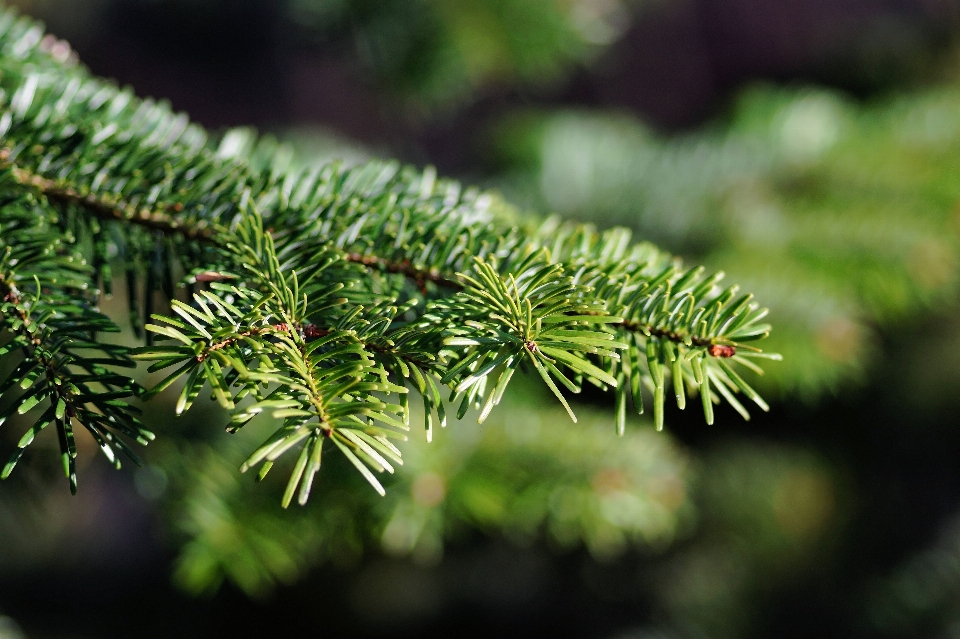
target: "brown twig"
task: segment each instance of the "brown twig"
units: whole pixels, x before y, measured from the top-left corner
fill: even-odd
[[[72,188],[8,163],[10,149],[0,149],[0,166],[11,166],[14,177],[21,184],[36,188],[51,200],[82,206],[101,219],[124,221],[168,233],[176,233],[188,238],[203,241],[212,241],[216,230],[201,223],[195,226],[184,225],[165,210],[151,210],[120,201],[114,201],[91,194],[84,194]],[[393,261],[377,256],[351,252],[344,256],[345,261],[390,273],[400,274],[411,279],[422,293],[427,294],[426,286],[428,282],[447,288],[460,289],[463,284],[436,269],[417,268],[409,259]],[[619,325],[629,331],[665,338],[677,343],[685,343],[684,335],[625,320]],[[695,346],[707,348],[707,352],[713,357],[728,358],[736,354],[736,347],[718,344],[707,338],[693,337],[691,341]],[[180,202],[165,207],[168,211],[179,212],[184,208]],[[219,349],[230,344],[224,343]]]
[[[625,320],[619,325],[632,332],[641,332],[652,336],[664,338],[677,343],[685,343],[685,337],[678,333],[652,327],[628,320]],[[699,337],[691,337],[690,341],[694,346],[707,348],[707,353],[713,357],[724,358],[728,358],[733,357],[736,353],[736,349],[734,346],[718,344],[709,338]]]
[[[81,192],[76,189],[17,166],[9,161],[10,149],[0,149],[0,168],[10,168],[13,176],[19,184],[34,188],[51,200],[64,204],[72,204],[81,206],[100,219],[123,221],[168,233],[175,233],[191,239],[206,241],[212,241],[216,230],[202,221],[194,225],[188,225],[170,214],[183,211],[183,203],[173,203],[159,210],[136,206],[130,203],[104,196]]]
[[[363,255],[359,253],[348,253],[344,259],[349,262],[356,263],[373,268],[377,268],[385,272],[401,274],[413,280],[421,291],[425,293],[426,282],[430,282],[448,288],[462,288],[460,282],[441,273],[436,269],[424,269],[418,268],[408,259],[396,262],[372,255]]]

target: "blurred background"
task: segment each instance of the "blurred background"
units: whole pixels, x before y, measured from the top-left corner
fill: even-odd
[[[520,384],[481,429],[470,416],[436,434],[432,445],[415,436],[404,448],[405,462],[382,499],[331,456],[308,508],[279,508],[280,484],[257,485],[236,470],[267,424],[228,437],[213,402],[176,423],[162,398],[147,407],[159,439],[145,451],[146,467],[114,473],[96,454],[81,455],[80,494],[72,499],[57,469],[53,438],[0,487],[0,638],[219,637],[288,632],[335,637],[586,637],[598,639],[960,637],[960,308],[960,0],[84,0],[20,0],[14,3],[70,42],[93,72],[170,102],[216,132],[247,125],[287,142],[303,163],[394,157],[496,190],[521,207],[607,225],[620,224],[693,262],[721,269],[770,307],[775,334],[764,346],[785,356],[757,381],[773,409],[746,422],[727,406],[709,428],[696,411],[668,410],[664,433],[638,417],[616,438],[611,397],[583,396],[575,426],[535,384]],[[13,449],[23,425],[0,431],[0,452]],[[121,317],[127,304],[120,292],[103,306]]]

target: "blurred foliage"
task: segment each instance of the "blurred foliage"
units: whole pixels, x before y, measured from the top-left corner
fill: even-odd
[[[832,556],[846,517],[845,479],[819,453],[798,447],[734,440],[709,450],[702,460],[693,492],[698,520],[698,535],[665,563],[656,579],[652,595],[673,626],[687,636],[722,637],[750,636],[770,593],[791,587],[819,569]]]
[[[380,85],[417,110],[456,106],[483,89],[521,85],[541,86],[559,82],[572,68],[590,62],[603,48],[618,39],[628,26],[635,0],[412,0],[291,0],[290,7],[292,19],[304,27],[310,38],[325,40],[353,34],[357,54]]]
[[[642,236],[726,270],[769,303],[777,330],[770,348],[784,355],[784,363],[768,367],[769,378],[785,392],[813,398],[828,389],[836,391],[844,378],[862,378],[865,365],[875,353],[877,328],[897,326],[922,310],[953,300],[958,273],[958,233],[960,229],[960,185],[953,170],[960,158],[960,93],[950,89],[933,90],[859,105],[832,91],[758,88],[743,93],[728,121],[670,139],[655,135],[633,117],[618,113],[525,113],[509,119],[495,131],[497,160],[507,175],[499,180],[504,190],[516,198],[581,219],[634,226]]]
[[[522,400],[513,392],[481,427],[472,413],[434,434],[434,442],[412,441],[404,445],[404,463],[387,484],[386,498],[379,498],[333,457],[322,469],[316,502],[289,512],[272,507],[282,482],[269,491],[243,489],[253,481],[234,472],[251,442],[258,441],[266,421],[236,436],[220,437],[215,445],[195,443],[161,446],[154,463],[173,478],[173,519],[184,540],[176,574],[177,582],[193,593],[215,590],[225,577],[250,594],[263,594],[276,582],[289,583],[322,560],[348,566],[359,560],[367,546],[393,556],[409,556],[420,563],[434,564],[441,558],[446,542],[469,539],[472,530],[505,537],[524,546],[543,539],[558,550],[585,546],[596,559],[611,560],[635,545],[663,549],[691,523],[686,456],[667,438],[649,428],[632,428],[618,440],[607,412],[578,408],[581,418],[575,429],[554,427],[566,415],[561,408],[529,401],[539,393],[529,385]]]
[[[257,7],[228,0],[166,0],[146,3],[139,0],[90,0],[81,4],[56,0],[14,0],[9,3],[47,21],[60,36],[87,38],[97,30],[97,20],[127,6],[178,31],[177,42],[195,51],[203,49],[196,38],[213,37],[216,45],[223,49],[239,15],[257,15],[276,24],[284,44],[328,47],[329,52],[345,50],[367,79],[410,114],[429,115],[453,110],[482,96],[516,90],[543,90],[563,83],[572,71],[588,68],[608,46],[619,40],[645,5],[665,0],[276,0]],[[270,38],[270,32],[253,31],[255,38]]]
[[[914,554],[885,576],[875,578],[866,600],[867,616],[872,627],[882,636],[932,636],[955,637],[960,633],[960,522],[955,516],[944,524],[932,546]]]

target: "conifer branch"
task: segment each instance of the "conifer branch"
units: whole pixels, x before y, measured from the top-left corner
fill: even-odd
[[[24,193],[18,193],[10,172],[0,173],[0,204],[4,233],[0,240],[0,294],[0,325],[10,338],[0,349],[0,358],[20,360],[0,385],[0,392],[9,402],[0,413],[0,424],[15,414],[26,415],[44,406],[48,406],[24,436],[0,473],[0,478],[7,478],[36,436],[53,422],[57,428],[64,470],[72,492],[76,491],[74,424],[80,424],[91,434],[113,465],[120,467],[119,451],[138,463],[138,458],[117,434],[123,434],[145,445],[154,436],[139,423],[138,411],[123,401],[140,393],[140,387],[127,376],[114,372],[111,368],[133,366],[124,347],[100,343],[90,336],[96,332],[120,330],[113,323],[89,305],[82,294],[89,271],[62,243],[58,233],[48,226],[51,217]]]
[[[178,202],[167,206],[166,211],[143,208],[137,209],[134,205],[120,201],[110,201],[106,198],[92,193],[82,194],[72,187],[60,184],[53,180],[19,167],[8,160],[10,153],[10,149],[0,149],[0,170],[9,169],[18,183],[36,189],[40,194],[61,205],[76,205],[83,208],[101,220],[123,222],[168,234],[181,235],[190,240],[211,241],[215,238],[215,230],[205,226],[201,223],[195,226],[184,225],[169,213],[181,212],[184,206]]]
[[[654,425],[662,428],[668,379],[680,409],[689,393],[699,393],[708,423],[721,398],[748,417],[736,395],[743,394],[765,410],[767,406],[733,366],[760,370],[748,358],[769,357],[746,343],[766,337],[765,311],[733,287],[719,288],[720,275],[682,267],[675,259],[617,229],[600,232],[589,226],[524,216],[491,195],[391,162],[374,162],[349,170],[334,164],[295,172],[274,160],[267,143],[233,132],[216,141],[162,104],[140,100],[37,46],[35,24],[0,10],[0,199],[0,227],[19,224],[42,234],[45,252],[30,271],[25,260],[10,261],[13,285],[36,275],[37,334],[60,339],[52,349],[61,372],[85,368],[89,376],[64,372],[90,410],[77,405],[75,420],[90,430],[106,452],[123,445],[108,428],[147,441],[126,400],[139,392],[130,378],[105,373],[98,359],[72,352],[62,336],[117,328],[90,307],[87,291],[109,283],[114,264],[126,269],[132,325],[139,330],[141,303],[153,322],[144,328],[159,340],[135,351],[134,356],[169,374],[142,397],[148,399],[182,381],[175,414],[187,412],[205,387],[232,418],[227,430],[235,431],[264,411],[278,420],[278,429],[244,462],[243,471],[259,464],[261,477],[288,451],[299,449],[282,503],[306,502],[326,444],[342,453],[379,493],[384,489],[374,473],[391,471],[402,458],[391,440],[404,439],[410,422],[409,385],[422,398],[427,439],[436,420],[446,424],[445,386],[460,418],[474,408],[482,422],[500,401],[518,369],[538,376],[575,420],[567,395],[590,383],[615,394],[618,431],[623,432],[628,397],[642,413],[644,389],[653,394]],[[74,268],[70,286],[49,279],[66,269],[49,264],[81,252],[91,267]],[[174,267],[205,287],[185,302],[174,298]],[[81,348],[101,350],[108,364],[127,365],[126,352],[80,337]],[[153,289],[162,287],[173,309],[169,316],[152,313]],[[14,314],[4,325],[22,340],[24,330]],[[10,384],[31,379],[21,370],[9,378]],[[140,279],[147,281],[142,302],[136,293]],[[54,416],[67,434],[71,420]],[[107,388],[95,393],[93,376]]]

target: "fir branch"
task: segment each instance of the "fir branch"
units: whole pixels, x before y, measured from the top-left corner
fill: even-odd
[[[111,321],[87,304],[82,293],[90,270],[62,243],[58,234],[47,225],[50,216],[25,193],[17,193],[10,172],[0,173],[0,190],[8,196],[0,205],[4,233],[0,243],[3,256],[0,262],[0,325],[11,338],[0,350],[0,357],[10,358],[19,353],[19,363],[0,384],[0,393],[11,398],[14,387],[23,391],[0,412],[0,424],[14,414],[25,415],[38,407],[49,405],[23,437],[0,474],[0,478],[7,478],[36,436],[53,422],[57,428],[64,470],[72,492],[76,491],[74,424],[82,426],[92,435],[114,467],[120,468],[119,451],[139,464],[139,459],[118,435],[123,434],[145,445],[154,436],[140,424],[137,410],[125,402],[141,391],[135,381],[108,368],[133,366],[124,347],[99,343],[90,336],[95,332],[120,330]]]
[[[11,150],[3,147],[0,151],[0,170],[9,169],[18,183],[32,188],[55,203],[66,206],[73,205],[80,206],[101,220],[123,222],[168,234],[180,235],[188,239],[210,242],[215,240],[216,231],[201,221],[195,225],[185,225],[170,214],[184,210],[181,202],[164,206],[165,210],[154,210],[144,207],[139,209],[133,204],[118,200],[111,200],[105,196],[89,193],[84,194],[68,185],[59,184],[53,180],[19,167],[8,160]]]
[[[588,226],[522,215],[495,197],[393,162],[374,162],[350,170],[333,165],[292,171],[250,135],[232,132],[217,141],[163,104],[140,100],[41,49],[34,40],[37,25],[0,10],[0,135],[3,139],[0,192],[31,199],[56,223],[44,227],[52,241],[85,246],[92,269],[83,276],[92,289],[98,278],[109,285],[114,246],[127,273],[132,324],[139,328],[138,271],[147,270],[144,306],[154,322],[145,328],[163,341],[139,349],[135,358],[152,362],[149,370],[174,369],[143,398],[151,398],[183,378],[175,413],[184,414],[208,384],[213,397],[232,414],[228,429],[234,432],[262,411],[272,414],[281,425],[243,466],[261,465],[262,477],[283,454],[300,446],[282,503],[306,500],[328,439],[379,492],[383,489],[373,472],[389,472],[401,457],[389,438],[402,438],[409,427],[408,381],[421,396],[428,440],[434,416],[447,423],[440,388],[447,385],[459,416],[476,407],[483,421],[501,399],[515,371],[525,368],[538,375],[573,417],[561,387],[576,394],[586,382],[615,392],[618,430],[623,432],[627,396],[642,413],[644,385],[653,393],[654,423],[662,428],[667,379],[682,409],[690,392],[700,394],[708,423],[720,397],[748,416],[735,396],[740,392],[765,409],[766,405],[730,364],[757,369],[746,357],[766,356],[745,343],[766,337],[765,312],[733,287],[719,289],[720,276],[681,267],[675,259],[617,229],[600,232]],[[194,275],[187,281],[208,285],[187,303],[174,299],[174,268]],[[38,305],[84,297],[79,290],[37,285]],[[153,288],[162,280],[173,310],[172,316],[151,314]],[[106,443],[95,415],[79,420]],[[124,432],[137,432],[135,421],[116,413]],[[91,400],[105,415],[122,409]],[[67,366],[85,367],[85,358],[71,355]],[[9,211],[0,207],[0,227]]]
[[[14,284],[5,280],[0,280],[0,294],[2,298],[4,315],[10,315],[19,320],[14,331],[20,338],[13,341],[22,345],[24,361],[36,363],[51,390],[49,398],[53,413],[48,410],[28,433],[28,438],[22,439],[18,449],[0,472],[0,478],[7,478],[15,467],[26,447],[37,433],[48,425],[51,421],[55,421],[61,448],[63,465],[72,493],[76,494],[77,482],[75,466],[76,448],[73,442],[73,434],[69,423],[78,415],[73,395],[69,392],[66,377],[59,369],[57,362],[43,346],[37,325],[33,323]],[[17,413],[24,414],[37,404],[39,394],[27,396],[17,408]]]

